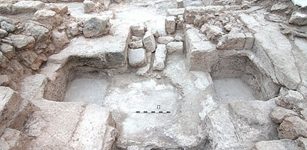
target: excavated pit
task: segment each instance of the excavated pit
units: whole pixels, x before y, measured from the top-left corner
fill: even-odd
[[[110,82],[105,74],[97,71],[86,72],[82,72],[78,71],[80,72],[75,72],[74,78],[68,83],[65,96],[63,101],[66,102],[81,102],[97,104],[101,104],[106,94],[108,86],[109,86]]]
[[[258,67],[246,56],[238,55],[229,55],[221,53],[220,58],[217,63],[212,66],[210,74],[213,80],[216,97],[216,99],[223,103],[227,103],[232,101],[247,100],[267,100],[273,98],[277,96],[279,92],[280,86],[274,83],[271,78],[262,73]]]
[[[91,58],[72,58],[58,70],[58,74],[55,80],[48,82],[46,88],[44,96],[46,99],[64,102],[82,102],[90,104],[96,104],[108,109],[112,112],[112,116],[116,123],[116,128],[120,132],[117,144],[118,149],[125,148],[133,143],[136,145],[146,143],[148,146],[151,141],[160,141],[163,145],[159,146],[156,145],[152,147],[159,147],[178,148],[176,143],[163,134],[164,129],[174,124],[180,124],[177,119],[178,111],[180,112],[182,95],[181,91],[166,78],[159,79],[143,77],[127,71],[123,72],[106,68],[99,62],[99,59]],[[149,132],[153,133],[150,135],[147,133]],[[148,134],[147,138],[143,137]],[[54,89],[60,90],[56,92]]]

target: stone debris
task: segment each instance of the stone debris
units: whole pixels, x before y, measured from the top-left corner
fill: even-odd
[[[161,71],[162,70],[165,68],[165,64],[167,56],[167,52],[166,45],[162,44],[158,44],[157,46],[157,50],[156,48],[153,64],[153,70]]]
[[[147,63],[146,50],[142,48],[138,48],[140,49],[129,49],[128,54],[129,65],[132,67],[141,67],[145,65]]]
[[[205,33],[208,38],[209,39],[213,41],[217,42],[220,37],[224,34],[223,29],[217,26],[213,25],[208,25],[206,24],[202,26],[201,29],[202,32]]]

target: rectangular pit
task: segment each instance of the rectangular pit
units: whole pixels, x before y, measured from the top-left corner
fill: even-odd
[[[275,84],[272,79],[267,76],[261,72],[257,66],[246,56],[236,54],[232,54],[220,52],[219,56],[219,60],[211,67],[211,71],[210,73],[212,77],[216,94],[216,98],[220,100],[223,103],[234,101],[245,100],[267,100],[277,96],[279,91],[279,85]]]

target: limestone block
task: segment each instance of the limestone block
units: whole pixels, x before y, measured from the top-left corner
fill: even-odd
[[[175,52],[179,53],[183,53],[183,42],[171,42],[169,43],[168,43],[166,47],[169,54],[171,54]]]
[[[163,44],[158,44],[157,47],[154,58],[153,66],[153,70],[157,70],[160,71],[164,69],[165,67],[166,58],[167,54],[166,46]]]
[[[172,34],[175,33],[176,29],[176,21],[174,16],[168,16],[165,20],[165,29],[168,34]]]
[[[145,65],[147,63],[146,50],[142,48],[138,48],[140,49],[129,49],[128,52],[128,57],[129,65],[132,67],[141,67]]]
[[[149,52],[154,52],[156,48],[156,43],[155,39],[153,35],[150,31],[147,31],[144,36],[143,38],[143,42],[145,49]]]

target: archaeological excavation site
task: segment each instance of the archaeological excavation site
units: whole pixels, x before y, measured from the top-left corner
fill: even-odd
[[[307,0],[0,0],[0,150],[307,150]]]

